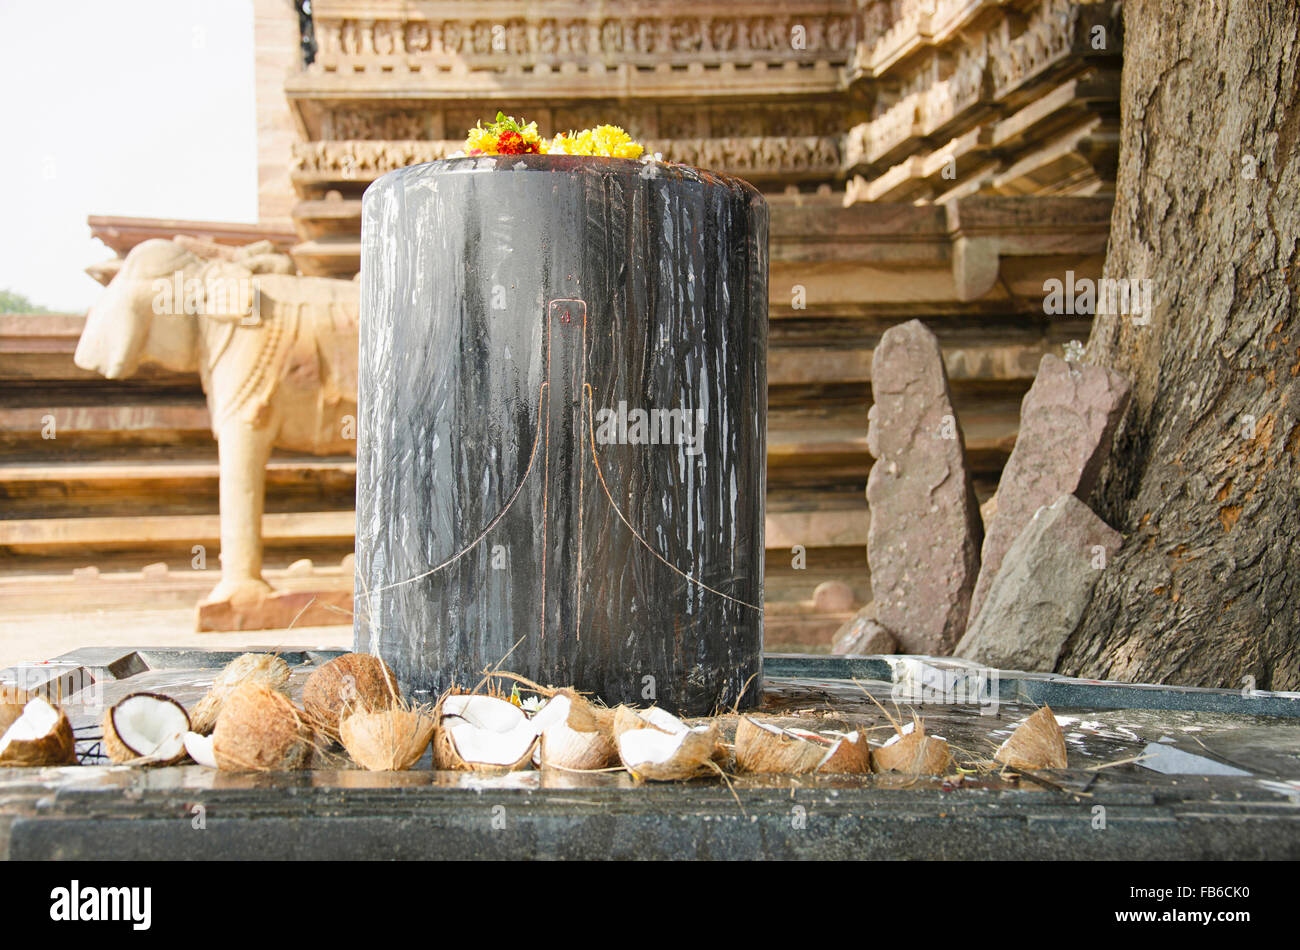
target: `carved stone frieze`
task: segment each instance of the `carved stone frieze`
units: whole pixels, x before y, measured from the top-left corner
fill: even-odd
[[[667,160],[756,177],[783,175],[807,176],[815,174],[832,175],[838,172],[841,162],[839,139],[833,136],[802,136],[770,137],[739,137],[675,139],[647,142],[648,149],[662,153]],[[290,169],[293,176],[299,179],[366,181],[397,168],[447,157],[464,147],[460,140],[412,141],[373,141],[356,140],[298,143],[294,147]]]
[[[335,14],[323,3],[315,16],[318,70],[343,61],[389,57],[438,56],[545,61],[559,59],[616,57],[620,59],[653,57],[666,60],[736,58],[731,54],[846,60],[854,49],[854,19],[847,3],[794,3],[784,12],[764,15],[751,13],[723,16],[690,16],[680,7],[655,16],[534,17],[528,4],[518,3],[518,15],[498,18],[428,19],[399,7],[388,17],[362,18]]]

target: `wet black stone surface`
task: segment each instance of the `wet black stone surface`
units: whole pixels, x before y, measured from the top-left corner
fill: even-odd
[[[440,161],[384,175],[367,190],[364,202],[358,433],[356,647],[383,655],[409,693],[431,697],[509,656],[508,667],[539,681],[573,683],[612,704],[648,699],[689,716],[736,703],[746,682],[761,672],[767,309],[767,206],[755,189],[736,179],[681,166],[562,156],[493,156]]]

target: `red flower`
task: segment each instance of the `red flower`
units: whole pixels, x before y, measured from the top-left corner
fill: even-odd
[[[497,149],[500,154],[523,154],[538,153],[538,147],[536,143],[527,143],[517,131],[504,131],[499,137],[497,143]]]

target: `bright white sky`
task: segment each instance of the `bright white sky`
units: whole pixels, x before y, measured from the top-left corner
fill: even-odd
[[[38,305],[69,312],[85,310],[101,287],[81,269],[114,255],[88,234],[87,215],[106,214],[253,223],[257,216],[256,145],[252,0],[0,0],[0,287],[23,293]]]

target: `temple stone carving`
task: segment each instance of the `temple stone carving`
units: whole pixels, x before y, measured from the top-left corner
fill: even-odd
[[[293,275],[291,260],[264,241],[235,251],[198,240],[147,240],[130,250],[88,315],[75,354],[76,365],[111,379],[128,378],[149,363],[177,372],[196,372],[202,381],[220,459],[221,581],[199,607],[200,628],[214,624],[234,628],[285,625],[306,601],[296,597],[277,611],[270,586],[262,578],[262,527],[265,467],[273,446],[317,454],[355,452],[358,293],[356,282]]]

